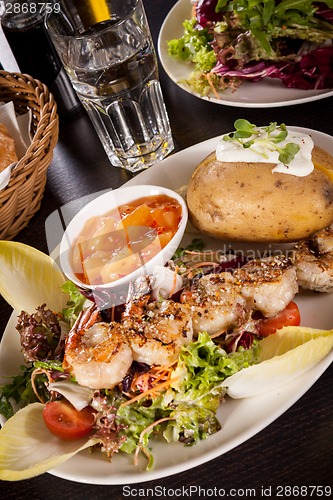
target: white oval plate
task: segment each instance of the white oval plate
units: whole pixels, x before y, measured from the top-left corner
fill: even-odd
[[[218,416],[223,428],[216,434],[192,447],[186,447],[178,443],[169,444],[161,440],[156,440],[151,447],[156,461],[153,470],[145,471],[145,459],[141,460],[138,467],[134,467],[132,455],[117,454],[110,464],[100,452],[90,454],[87,450],[77,455],[64,464],[50,471],[53,475],[65,479],[84,483],[108,485],[138,483],[157,479],[184,471],[200,465],[229,451],[247,440],[262,430],[284,413],[290,407],[316,382],[333,360],[333,351],[326,358],[300,377],[276,390],[257,396],[241,400],[228,399],[218,410]],[[215,148],[220,136],[198,144],[171,156],[135,177],[125,185],[152,184],[159,185],[177,190],[186,185],[196,165]],[[332,308],[332,294],[305,294],[297,297],[297,302],[301,311],[302,325],[326,329],[333,329]],[[0,347],[0,384],[7,382],[5,376],[17,374],[18,368],[23,361],[21,355],[18,335],[15,329],[16,315],[14,312],[5,331]],[[311,134],[316,145],[325,149],[333,155],[333,138],[323,133],[301,128],[292,127],[296,130]],[[209,240],[208,245],[222,248],[223,242]],[[187,233],[186,239],[190,240],[199,233]]]
[[[229,106],[255,108],[276,107],[299,104],[322,99],[333,95],[333,89],[315,90],[290,89],[283,86],[280,80],[271,78],[267,78],[258,82],[244,82],[237,91],[233,92],[229,90],[220,93],[220,99],[213,96],[208,97],[204,97],[194,92],[188,87],[180,82],[187,79],[195,67],[190,63],[179,61],[169,56],[168,52],[167,41],[176,38],[180,38],[183,34],[183,20],[191,18],[191,7],[190,0],[179,0],[170,11],[161,27],[158,40],[158,52],[161,63],[164,69],[173,82],[181,88],[191,94],[208,101]]]

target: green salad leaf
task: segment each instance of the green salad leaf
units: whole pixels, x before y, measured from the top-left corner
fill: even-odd
[[[72,326],[77,318],[79,314],[82,310],[87,300],[74,283],[70,281],[68,281],[62,285],[61,290],[69,295],[69,299],[67,302],[65,307],[62,309],[62,313],[65,320]]]
[[[257,1],[249,0],[219,0],[216,7],[216,12],[228,12],[233,11],[238,22],[244,31],[250,31],[258,40],[266,52],[271,56],[274,54],[273,45],[274,40],[279,37],[285,37],[308,40],[314,42],[319,43],[332,38],[333,34],[332,24],[315,17],[315,14],[317,9],[312,0],[283,0],[278,2],[274,0]],[[323,2],[330,6],[331,0]]]
[[[173,382],[171,388],[165,393],[162,403],[165,407],[172,408],[169,417],[175,419],[168,423],[164,436],[168,441],[182,441],[186,444],[191,445],[218,431],[220,427],[216,414],[219,405],[226,391],[222,384],[225,379],[242,369],[258,362],[259,356],[259,351],[257,343],[250,349],[228,354],[213,342],[207,333],[199,333],[198,340],[182,348],[178,363],[173,374]]]
[[[168,51],[170,55],[180,60],[193,62],[195,65],[195,69],[200,71],[207,72],[211,70],[216,63],[216,57],[214,51],[209,43],[214,38],[209,34],[207,29],[199,30],[195,29],[197,19],[193,18],[189,20],[185,20],[183,24],[184,28],[184,33],[181,38],[168,41]]]
[[[34,368],[31,366],[21,366],[21,373],[15,376],[11,377],[11,382],[0,387],[0,412],[7,420],[15,414],[14,405],[26,406],[30,403],[37,401],[31,385],[31,374]]]
[[[119,423],[124,426],[123,433],[126,437],[126,439],[120,448],[122,452],[130,453],[134,453],[140,441],[140,437],[144,431],[144,438],[142,442],[143,446],[147,446],[150,438],[154,432],[155,432],[159,429],[152,425],[161,417],[162,413],[156,403],[148,406],[146,401],[143,402],[136,402],[132,404],[120,407],[117,412],[117,418]]]
[[[38,401],[37,397],[33,389],[31,380],[32,372],[38,368],[51,370],[64,371],[61,361],[37,361],[28,365],[23,365],[20,367],[21,373],[11,377],[6,377],[11,380],[8,384],[0,385],[0,414],[4,416],[7,420],[13,416],[17,408],[26,406],[30,404]],[[35,376],[34,383],[39,395],[43,395],[44,400],[47,401],[49,397],[49,394],[46,388],[47,376],[42,372]]]

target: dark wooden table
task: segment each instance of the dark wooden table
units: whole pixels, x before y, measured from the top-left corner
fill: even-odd
[[[186,472],[151,482],[131,486],[133,497],[147,498],[188,497],[191,487],[202,487],[201,494],[192,492],[192,498],[228,496],[236,498],[260,498],[265,495],[272,498],[296,498],[301,495],[301,490],[290,493],[287,486],[323,486],[332,484],[333,403],[332,392],[333,367],[330,367],[306,394],[281,417],[248,441],[216,459]],[[55,149],[53,161],[49,169],[47,185],[41,208],[26,228],[17,235],[16,240],[33,246],[44,252],[48,251],[45,230],[45,221],[51,213],[70,201],[106,188],[116,188],[130,179],[131,175],[110,165],[105,154],[87,117],[83,111],[71,117],[62,116],[60,122],[60,139]],[[319,130],[333,135],[332,107],[333,97],[302,105],[259,109],[228,107],[203,101],[179,89],[160,68],[161,83],[172,128],[176,152],[194,144],[232,130],[235,119],[242,117],[259,124],[275,121]],[[119,499],[127,497],[129,490],[124,490],[122,486],[100,486],[70,482],[47,474],[35,478],[14,483],[0,482],[0,497],[6,499],[71,499]],[[144,0],[155,44],[162,22],[175,1],[171,0]],[[12,309],[0,298],[0,335],[3,332]],[[4,60],[6,48],[0,40],[0,61]],[[319,498],[320,494],[312,494],[312,498]],[[185,488],[181,493],[177,488]]]

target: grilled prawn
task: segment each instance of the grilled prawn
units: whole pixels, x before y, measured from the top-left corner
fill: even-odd
[[[192,326],[192,321],[188,309],[183,305],[173,301],[165,299],[149,302],[150,294],[150,285],[147,281],[147,276],[131,285],[122,323],[127,332],[128,338],[133,354],[133,360],[150,365],[170,365],[178,359],[181,347],[191,342],[193,333]]]
[[[244,317],[246,302],[240,291],[232,274],[228,272],[224,272],[219,274],[212,274],[206,275],[197,280],[182,292],[180,299],[189,309],[193,324],[193,330],[195,334],[205,330],[211,335],[219,331],[228,329],[229,327],[237,325]]]
[[[181,301],[188,306],[192,317],[194,334],[205,330],[211,335],[224,330],[236,329],[243,325],[251,315],[251,311],[255,310],[259,311],[266,317],[272,317],[285,308],[294,297],[298,290],[295,269],[288,258],[276,256],[253,260],[231,273],[227,272],[203,276],[184,290],[181,295]]]
[[[273,256],[259,259],[254,259],[235,271],[234,277],[240,289],[240,293],[245,299],[247,303],[247,308],[260,311],[266,317],[273,317],[287,306],[294,297],[298,291],[298,286],[296,276],[296,271],[290,260],[283,256]]]
[[[82,311],[70,332],[66,341],[65,352],[63,367],[73,374],[79,384],[88,387],[95,389],[112,388],[123,380],[129,369],[133,360],[132,350],[129,344],[124,328],[121,324],[113,322],[109,323],[103,322],[95,305],[83,311]]]
[[[314,234],[312,238],[300,242],[295,246],[292,257],[293,262],[296,269],[298,283],[304,289],[308,289],[313,291],[333,293],[333,225],[332,225]]]

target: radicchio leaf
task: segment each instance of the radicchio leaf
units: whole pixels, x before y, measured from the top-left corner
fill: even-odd
[[[214,22],[217,22],[221,20],[221,13],[218,13],[215,11],[218,0],[199,0],[196,6],[196,16],[197,20],[201,27],[205,28],[208,25]]]
[[[328,88],[333,88],[333,46],[327,46],[318,48],[302,56],[298,62],[284,64],[280,63],[276,66],[276,70],[268,76],[281,79],[284,85],[289,88],[298,88],[306,90],[313,89],[318,90]]]

